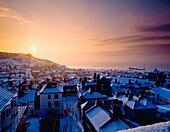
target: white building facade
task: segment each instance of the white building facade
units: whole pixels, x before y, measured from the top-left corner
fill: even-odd
[[[61,114],[62,110],[62,96],[63,90],[58,87],[49,88],[48,87],[44,88],[42,91],[41,90],[39,94],[40,98],[40,112],[39,110],[38,115],[42,116],[46,116],[53,113],[57,114]]]

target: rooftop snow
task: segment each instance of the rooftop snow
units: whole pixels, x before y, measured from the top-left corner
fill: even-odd
[[[82,97],[85,99],[93,99],[102,98],[106,98],[108,96],[104,95],[103,95],[97,92],[92,92],[90,93],[88,89],[87,91],[83,92]]]
[[[157,108],[157,106],[150,101],[145,98],[144,98],[140,100],[139,99],[138,97],[134,96],[133,97],[131,100],[128,100],[128,97],[121,95],[117,97],[114,96],[114,99],[116,99],[116,98],[122,101],[123,101],[124,105],[125,104],[132,109],[144,109]]]
[[[95,107],[86,112],[86,115],[87,117],[93,125],[96,130],[99,131],[101,126],[105,124],[105,123],[111,119],[108,112],[98,106],[96,107]]]
[[[168,99],[170,99],[170,90],[169,89],[161,88],[163,87],[158,87],[156,88],[152,88],[152,91],[157,94],[158,94],[162,97]]]
[[[122,132],[154,132],[152,131],[157,132],[169,132],[170,130],[170,121],[166,122],[163,122],[150,125],[137,127],[137,128],[130,129],[121,131]]]
[[[25,103],[30,102],[34,102],[35,100],[35,95],[36,91],[34,90],[25,90],[24,92],[24,96],[23,97],[18,99],[18,102]]]
[[[28,127],[27,126],[27,131],[30,132],[39,132],[39,122],[40,118],[27,118],[27,121],[25,122],[30,123]]]
[[[17,93],[15,93],[4,88],[0,87],[0,112],[6,104],[14,97],[15,97]]]
[[[170,105],[160,105],[162,106],[158,105],[157,104],[158,108],[158,112],[163,113],[165,113],[170,112]]]
[[[58,93],[62,93],[64,91],[56,87],[54,88],[46,88],[40,93],[45,94],[49,94]]]
[[[129,129],[129,126],[125,124],[122,120],[118,119],[118,120],[111,121],[105,125],[101,127],[101,130],[99,131],[104,132],[116,132],[114,131]]]
[[[130,79],[132,83],[136,82],[136,80],[142,84],[148,83],[148,82],[152,85],[156,82],[152,81],[148,81],[148,79],[142,79],[132,78],[118,77],[113,77],[112,81],[113,83],[116,78],[119,82],[120,80],[121,85],[122,84],[128,83],[129,79]]]
[[[80,81],[77,79],[73,79],[75,80],[71,80],[66,82],[66,86],[76,86]]]
[[[39,84],[33,84],[32,87],[33,89],[37,89],[39,86]]]

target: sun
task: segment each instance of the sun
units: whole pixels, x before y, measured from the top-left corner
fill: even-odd
[[[37,49],[38,48],[34,45],[32,45],[31,50],[33,52],[35,52]]]

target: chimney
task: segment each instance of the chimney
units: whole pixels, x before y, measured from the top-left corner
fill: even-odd
[[[127,100],[131,100],[133,98],[133,94],[131,92],[128,97],[129,99]]]
[[[96,81],[96,77],[97,77],[96,73],[94,73],[93,80],[95,83]]]

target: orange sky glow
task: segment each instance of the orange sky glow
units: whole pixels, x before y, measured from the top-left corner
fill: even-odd
[[[154,66],[167,64],[170,67],[168,60],[170,48],[170,38],[169,34],[170,30],[162,30],[162,26],[169,26],[168,20],[170,9],[168,4],[158,1],[155,6],[156,10],[152,7],[154,1],[148,2],[136,2],[135,0],[131,0],[130,3],[123,1],[123,2],[107,0],[60,0],[53,0],[49,1],[41,0],[18,1],[14,0],[0,0],[0,51],[7,52],[30,53],[36,57],[48,59],[63,65],[70,67],[108,68],[123,67],[126,63],[126,66],[142,66],[153,62]],[[155,11],[157,12],[155,16]]]

